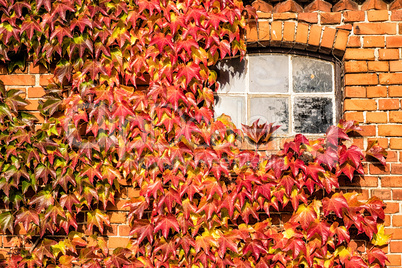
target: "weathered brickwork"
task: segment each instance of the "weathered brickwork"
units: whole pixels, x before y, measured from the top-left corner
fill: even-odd
[[[389,246],[383,249],[388,255],[390,267],[402,267],[402,209],[402,74],[402,1],[395,1],[388,4],[380,0],[368,0],[361,5],[349,0],[343,0],[334,5],[321,0],[316,0],[303,8],[297,1],[290,0],[279,3],[274,6],[259,0],[252,5],[258,10],[259,21],[249,20],[246,36],[249,46],[291,48],[331,55],[339,60],[341,67],[342,93],[342,118],[349,120],[357,120],[362,126],[362,131],[353,138],[354,143],[364,150],[370,140],[376,140],[388,150],[387,167],[367,162],[365,168],[366,175],[351,183],[346,181],[340,183],[343,191],[357,191],[362,193],[364,199],[376,195],[387,203],[385,224],[387,233],[393,233],[393,238]],[[283,146],[284,141],[274,140],[267,148],[278,149]],[[356,241],[356,247],[364,252],[365,242]]]

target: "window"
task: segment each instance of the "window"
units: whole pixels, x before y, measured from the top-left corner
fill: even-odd
[[[238,58],[220,61],[217,65],[219,89],[216,95],[215,115],[218,116],[224,113],[230,116],[238,128],[243,124],[249,124],[258,119],[262,122],[273,122],[282,126],[276,134],[291,135],[298,133],[311,134],[324,133],[329,126],[336,123],[337,111],[335,88],[335,66],[333,62],[305,56],[268,53],[270,54],[249,54],[241,62]]]

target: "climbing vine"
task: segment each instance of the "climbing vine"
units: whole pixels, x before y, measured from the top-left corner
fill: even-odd
[[[218,60],[227,57],[243,57],[246,49],[243,34],[247,16],[252,16],[254,11],[235,0],[69,0],[0,0],[0,56],[11,71],[25,66],[26,59],[54,70],[54,78],[39,107],[46,122],[36,129],[34,116],[21,111],[27,103],[20,91],[0,86],[0,186],[3,208],[0,217],[0,225],[4,232],[27,232],[17,241],[6,264],[10,267],[178,267],[290,267],[384,267],[386,256],[379,247],[389,243],[380,221],[384,219],[383,202],[374,197],[365,202],[359,201],[358,194],[339,191],[338,177],[345,176],[352,180],[355,173],[363,174],[362,162],[365,154],[355,146],[347,146],[348,133],[359,129],[353,122],[343,122],[328,129],[326,137],[312,141],[299,134],[279,153],[269,156],[257,150],[239,150],[239,143],[245,139],[257,146],[269,140],[276,126],[256,122],[240,131],[226,115],[214,120],[213,111],[217,74],[212,68]],[[104,230],[111,223],[106,211],[126,182],[140,192],[124,205],[130,210],[128,218],[132,238],[127,246],[109,250]],[[353,232],[366,237],[371,243],[364,254],[355,251],[350,243]],[[280,224],[273,224],[271,214],[287,210],[294,211],[289,220]],[[366,153],[384,163],[384,151],[373,142]]]

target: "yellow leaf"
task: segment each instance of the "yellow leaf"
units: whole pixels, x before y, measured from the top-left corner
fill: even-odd
[[[391,235],[386,235],[384,231],[384,225],[382,224],[378,226],[377,230],[378,230],[377,234],[374,234],[372,241],[371,240],[372,244],[373,244],[377,246],[382,246],[388,244],[389,240],[390,242]]]

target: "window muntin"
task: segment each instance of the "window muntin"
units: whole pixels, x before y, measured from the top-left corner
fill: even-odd
[[[231,116],[234,123],[239,127],[243,124],[250,124],[259,118],[261,122],[273,122],[282,126],[276,133],[283,135],[293,135],[297,133],[312,134],[324,133],[329,126],[335,124],[336,113],[334,71],[335,65],[331,62],[304,56],[276,54],[254,54],[248,55],[241,61],[237,59],[229,59],[219,62],[217,66],[218,72],[218,82],[220,86],[217,92],[217,100],[215,108],[215,115],[218,116],[223,113]]]

